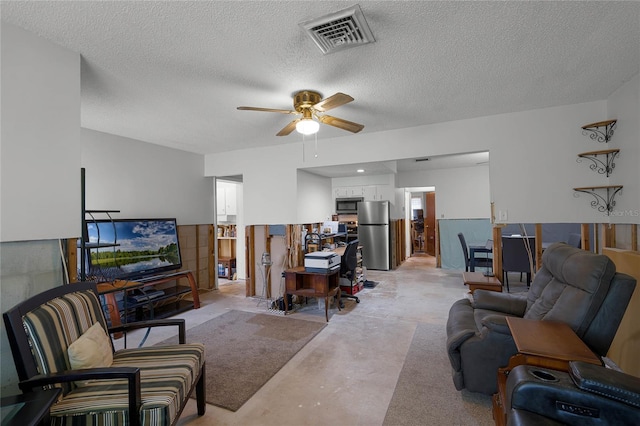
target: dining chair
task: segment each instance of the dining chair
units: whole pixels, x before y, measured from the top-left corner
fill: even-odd
[[[535,250],[535,237],[509,236],[502,236],[502,266],[503,280],[506,284],[507,292],[509,292],[509,287],[508,272],[520,272],[522,280],[522,274],[526,272],[527,288],[530,286],[532,274],[531,265],[526,245],[528,243],[531,250]],[[535,258],[533,258],[533,265],[535,269]]]
[[[463,233],[458,233],[458,237],[463,251],[463,255],[465,260],[465,272],[469,272],[471,265],[471,260],[467,243]],[[474,260],[475,266],[480,267],[489,268],[493,268],[493,259],[488,257],[475,257]]]

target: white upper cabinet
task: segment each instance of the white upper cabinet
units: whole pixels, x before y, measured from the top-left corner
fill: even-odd
[[[390,185],[368,185],[363,187],[364,197],[365,201],[393,201],[393,192]]]
[[[394,194],[391,185],[361,185],[357,186],[347,186],[334,188],[335,198],[363,197],[365,201],[378,201],[385,200],[392,201]]]
[[[335,188],[335,194],[336,198],[353,197],[360,197],[364,196],[364,191],[362,186],[348,186],[344,187],[339,187]]]
[[[237,215],[237,204],[236,185],[224,182],[218,182],[217,186],[216,195],[216,210],[218,216],[231,215]]]
[[[216,207],[217,215],[226,215],[226,189],[219,185],[217,186],[216,195]]]
[[[227,215],[237,215],[237,202],[236,189],[235,185],[225,189],[225,209]]]

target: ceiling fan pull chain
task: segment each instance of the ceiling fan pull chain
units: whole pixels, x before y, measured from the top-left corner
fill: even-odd
[[[315,138],[315,153],[314,157],[316,158],[318,157],[317,148],[318,145],[317,144],[318,139],[317,138],[317,133],[314,134]]]

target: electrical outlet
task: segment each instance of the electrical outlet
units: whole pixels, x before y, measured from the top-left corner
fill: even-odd
[[[508,216],[507,215],[507,210],[503,210],[499,211],[499,220],[502,221],[506,221]]]

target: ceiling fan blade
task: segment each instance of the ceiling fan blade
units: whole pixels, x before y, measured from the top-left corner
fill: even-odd
[[[300,119],[296,119],[291,122],[284,127],[276,136],[285,136],[289,135],[292,131],[296,129],[296,125],[299,120],[300,122]]]
[[[272,112],[288,114],[297,114],[297,112],[292,110],[276,109],[267,108],[251,107],[245,106],[241,106],[236,108],[239,110],[259,111],[266,112]]]
[[[322,115],[317,117],[319,121],[325,124],[339,128],[353,133],[357,133],[363,129],[364,125],[331,116],[326,115]]]
[[[352,97],[346,94],[339,92],[313,105],[313,109],[320,112],[324,112],[345,104],[350,102],[354,100]]]

